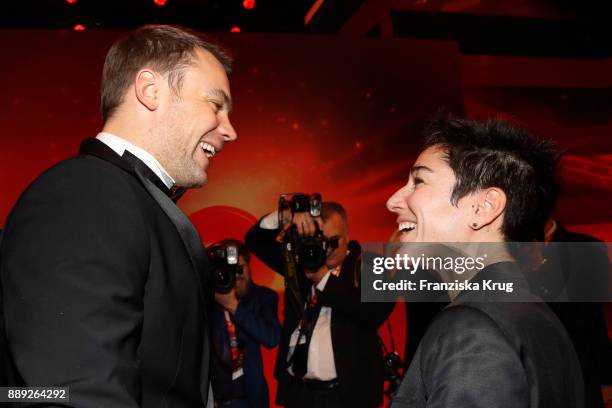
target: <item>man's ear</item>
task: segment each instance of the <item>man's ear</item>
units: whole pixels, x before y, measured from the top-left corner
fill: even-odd
[[[141,70],[136,74],[135,83],[135,93],[139,102],[149,110],[152,111],[156,110],[159,104],[159,88],[162,77],[151,69],[146,68]]]
[[[504,191],[496,187],[492,187],[481,190],[475,194],[475,202],[472,208],[472,211],[470,223],[470,229],[478,230],[493,223],[496,220],[502,215],[506,207],[507,201],[507,197]]]

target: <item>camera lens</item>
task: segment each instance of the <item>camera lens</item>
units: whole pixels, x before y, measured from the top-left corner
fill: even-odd
[[[229,293],[235,285],[235,272],[233,268],[227,267],[219,267],[215,269],[215,290],[220,293],[223,294]]]
[[[317,270],[325,264],[326,260],[326,251],[322,241],[319,237],[305,239],[302,243],[300,254],[300,262],[303,268],[309,270]]]
[[[207,254],[212,270],[216,292],[224,294],[229,293],[236,284],[236,273],[242,273],[242,267],[237,264],[239,255],[236,245],[226,245],[228,246],[217,245],[208,249]]]

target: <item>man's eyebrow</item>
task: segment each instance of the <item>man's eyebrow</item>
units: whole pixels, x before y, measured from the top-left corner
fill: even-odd
[[[419,165],[417,166],[413,166],[411,170],[410,171],[411,174],[414,174],[420,171],[427,171],[431,173],[433,173],[433,170],[426,166]]]
[[[228,94],[224,91],[218,88],[215,88],[206,93],[208,97],[210,97],[222,100],[228,112],[228,113],[232,111],[233,106],[232,105],[232,101]]]

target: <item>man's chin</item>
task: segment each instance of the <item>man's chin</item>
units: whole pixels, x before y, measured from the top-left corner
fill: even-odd
[[[198,174],[194,175],[193,181],[194,181],[192,189],[193,188],[199,188],[203,187],[208,184],[208,176],[206,171],[201,170]]]
[[[328,262],[326,265],[326,267],[330,270],[335,268],[341,265],[342,263],[343,262],[339,260],[341,259],[330,259],[332,260],[328,260]]]
[[[190,189],[200,188],[205,186],[208,182],[208,179],[206,173],[202,174],[197,174],[199,175],[193,177],[189,180],[186,180],[181,182],[177,181],[176,186],[185,188]]]
[[[248,286],[249,285],[243,284],[237,284],[236,293],[237,298],[243,298],[247,296],[249,291]]]

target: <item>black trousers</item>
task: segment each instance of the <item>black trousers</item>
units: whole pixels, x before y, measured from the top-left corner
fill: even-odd
[[[310,389],[300,382],[292,382],[289,387],[286,408],[345,408],[347,404],[342,404],[338,390],[338,388],[317,390]]]

